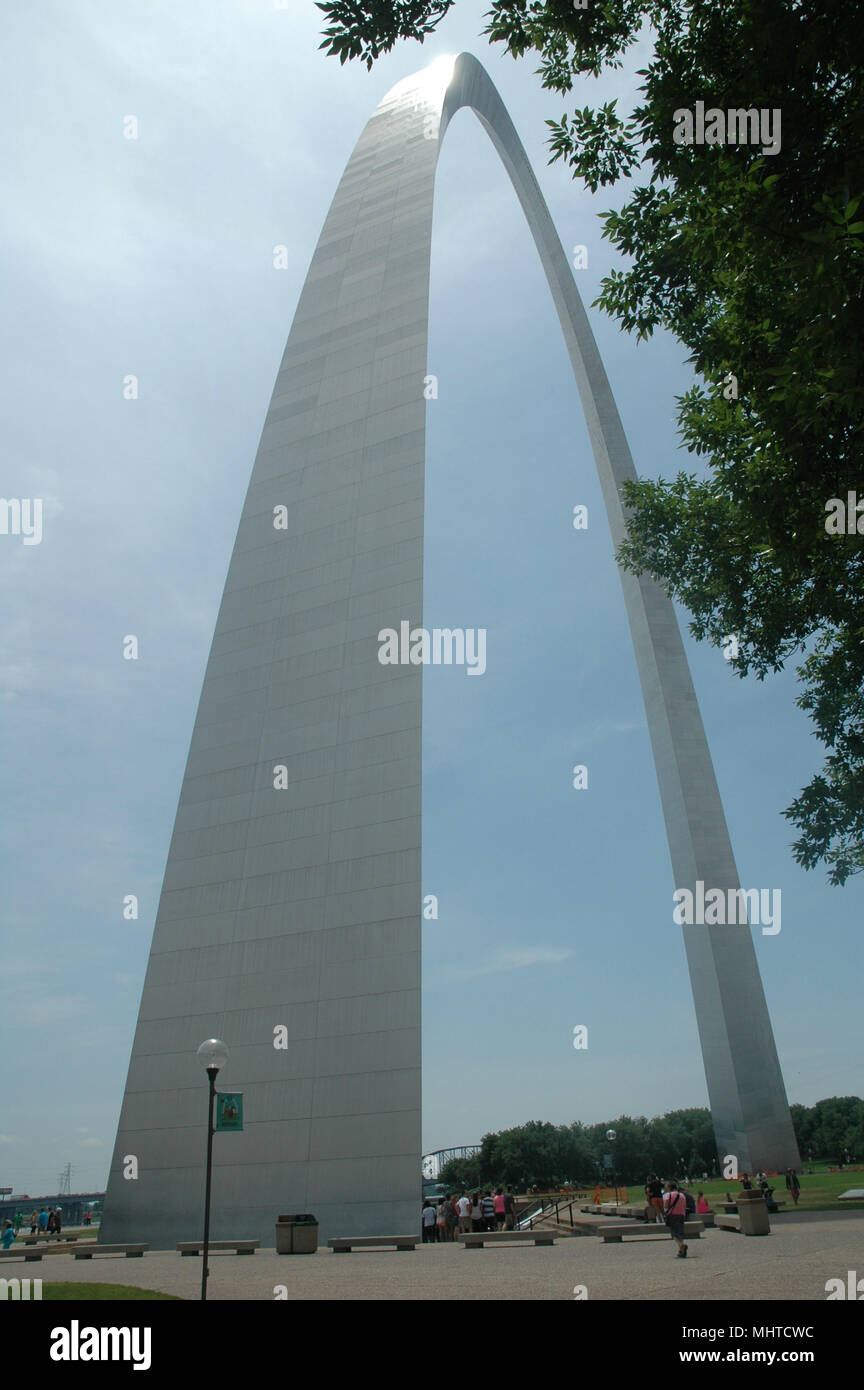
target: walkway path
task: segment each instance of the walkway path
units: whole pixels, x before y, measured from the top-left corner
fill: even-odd
[[[826,1279],[846,1276],[849,1269],[864,1277],[864,1213],[793,1214],[789,1221],[779,1220],[768,1237],[752,1238],[712,1229],[691,1244],[687,1260],[675,1259],[671,1241],[650,1240],[608,1245],[593,1237],[562,1238],[552,1249],[520,1246],[469,1251],[457,1244],[418,1246],[414,1253],[379,1251],[335,1255],[325,1249],[312,1256],[279,1256],[272,1250],[259,1251],[252,1257],[218,1253],[210,1257],[209,1297],[214,1300],[273,1300],[276,1286],[286,1287],[288,1300],[573,1300],[575,1285],[585,1285],[589,1301],[615,1299],[664,1300],[784,1299],[824,1301]],[[200,1261],[171,1252],[151,1252],[139,1260],[105,1257],[77,1263],[69,1254],[46,1256],[38,1266],[0,1257],[0,1276],[81,1282],[84,1299],[87,1283],[112,1282],[136,1285],[196,1300],[200,1292]]]

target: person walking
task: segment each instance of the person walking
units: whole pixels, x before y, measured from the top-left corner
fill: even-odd
[[[472,1205],[471,1200],[464,1190],[459,1198],[457,1203],[459,1214],[459,1229],[461,1233],[469,1233],[473,1230],[472,1221]]]
[[[16,1233],[12,1222],[7,1218],[3,1224],[2,1238],[0,1236],[0,1242],[4,1251],[8,1251],[15,1239]]]
[[[23,1222],[23,1213],[16,1211],[14,1221],[16,1237]]]
[[[504,1194],[504,1204],[505,1216],[504,1229],[511,1230],[515,1228],[515,1199],[512,1193],[508,1189]]]
[[[788,1167],[786,1171],[785,1182],[786,1187],[790,1194],[795,1205],[797,1206],[800,1194],[800,1183],[794,1168]]]
[[[62,1230],[62,1208],[59,1206],[55,1208],[54,1215],[54,1228],[55,1234],[60,1234]]]
[[[39,1214],[39,1220],[40,1230],[44,1232],[47,1231],[48,1223],[48,1211],[46,1207],[43,1207]]]
[[[47,1214],[46,1229],[49,1234],[53,1234],[55,1230],[55,1214],[53,1209]]]
[[[686,1202],[675,1181],[669,1181],[664,1199],[665,1222],[669,1228],[671,1237],[675,1240],[678,1246],[677,1257],[686,1258],[688,1248],[684,1240],[685,1232]]]
[[[31,1212],[30,1225],[30,1234],[36,1234],[39,1227],[39,1213],[35,1210]]]

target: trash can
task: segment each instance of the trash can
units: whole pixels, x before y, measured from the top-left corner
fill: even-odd
[[[767,1206],[762,1192],[758,1190],[742,1190],[737,1197],[737,1203],[741,1233],[748,1235],[764,1235],[770,1233],[770,1224]]]
[[[318,1246],[318,1223],[313,1214],[280,1214],[276,1224],[276,1250],[278,1254],[316,1253]]]

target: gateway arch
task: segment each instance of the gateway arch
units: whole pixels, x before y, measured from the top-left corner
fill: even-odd
[[[146,1239],[157,1248],[200,1233],[207,1086],[194,1054],[205,1037],[223,1037],[232,1053],[219,1087],[244,1093],[245,1132],[218,1137],[214,1146],[212,1238],[255,1236],[270,1246],[279,1212],[312,1211],[326,1236],[416,1229],[420,1174],[421,666],[379,664],[377,634],[406,620],[421,627],[428,298],[435,170],[441,141],[454,112],[469,105],[486,129],[511,177],[544,265],[579,391],[616,548],[625,534],[621,484],[636,475],[609,385],[570,269],[528,160],[499,96],[480,63],[465,54],[436,63],[390,90],[363,131],[334,197],[300,298],[268,411],[232,555],[192,737],[153,937],[106,1198],[103,1240]],[[717,1144],[744,1169],[798,1166],[798,1153],[749,926],[683,928]],[[620,574],[645,702],[676,887],[738,889],[739,882],[708,748],[672,604],[651,578]],[[671,893],[651,914],[650,931],[671,927]]]

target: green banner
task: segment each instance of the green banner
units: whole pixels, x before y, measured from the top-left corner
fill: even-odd
[[[231,1131],[238,1132],[243,1130],[243,1093],[220,1093],[216,1092],[216,1116],[215,1131]]]

